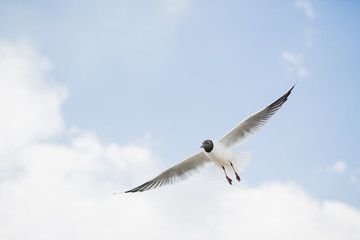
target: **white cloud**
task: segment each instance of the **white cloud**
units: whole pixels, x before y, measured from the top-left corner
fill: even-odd
[[[338,161],[329,166],[316,168],[318,169],[315,170],[321,173],[335,173],[342,174],[346,171],[347,167],[347,166],[346,162],[342,161]]]
[[[34,141],[39,141],[62,131],[64,126],[60,110],[60,106],[67,94],[65,88],[59,86],[46,80],[46,72],[50,70],[51,66],[48,60],[39,56],[29,47],[25,44],[18,44],[14,47],[4,43],[0,43],[0,94],[1,98],[0,105],[1,116],[0,121],[0,152],[15,150],[20,147]]]
[[[285,52],[284,50],[282,55],[285,60],[288,61],[293,64],[297,65],[301,63],[302,59],[300,57],[286,51]]]
[[[347,166],[346,162],[342,161],[338,161],[332,165],[330,169],[333,172],[340,173],[338,174],[344,173],[344,170],[345,172]]]
[[[306,72],[307,73],[305,68],[303,67],[302,67],[298,69],[297,72],[297,76],[300,78],[302,78],[306,76]]]
[[[307,71],[306,70],[302,63],[303,61],[302,56],[301,56],[298,54],[291,53],[287,51],[283,51],[282,53],[282,57],[285,61],[289,63],[289,64],[286,69],[290,73],[294,73],[296,74],[298,78],[302,78],[306,76],[307,75]]]
[[[313,20],[315,17],[314,11],[312,5],[309,1],[297,0],[295,3],[295,5],[296,7],[304,10],[307,17],[311,20]]]
[[[248,187],[243,183],[231,187],[224,181],[212,181],[207,174],[200,174],[182,183],[143,193],[115,195],[110,194],[115,190],[125,190],[154,176],[160,168],[158,158],[147,148],[134,145],[120,146],[115,143],[101,143],[94,133],[74,128],[64,128],[59,106],[64,97],[58,92],[64,92],[63,88],[48,84],[44,72],[47,68],[35,68],[31,75],[28,64],[36,66],[43,60],[33,50],[31,55],[23,54],[21,46],[0,45],[8,50],[7,59],[19,58],[9,66],[19,74],[9,73],[10,78],[0,81],[0,89],[11,80],[18,83],[18,87],[28,94],[26,100],[32,104],[16,104],[20,116],[30,112],[37,121],[30,124],[25,120],[18,123],[32,127],[32,131],[26,132],[27,140],[16,146],[18,152],[7,159],[17,163],[16,168],[20,170],[13,176],[0,178],[0,239],[55,239],[169,239],[243,239],[360,239],[360,210],[339,202],[313,199],[303,190],[294,184],[277,182],[265,183],[257,187]],[[68,137],[66,143],[51,143],[45,139],[61,132]],[[49,116],[36,108],[47,109],[56,125],[47,125],[43,122]],[[45,100],[54,98],[55,105],[36,100],[39,96],[45,96]],[[5,100],[12,104],[11,95],[0,95],[0,101]],[[38,76],[42,80],[29,84],[31,76]],[[0,64],[8,64],[3,53],[0,57]],[[14,167],[10,168],[5,166],[3,170],[14,171]],[[6,119],[14,117],[9,115],[4,115]],[[2,157],[0,161],[8,161]]]

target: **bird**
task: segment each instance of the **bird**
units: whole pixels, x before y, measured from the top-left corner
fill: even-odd
[[[214,163],[214,168],[224,172],[226,179],[231,186],[233,180],[228,175],[228,171],[233,171],[237,181],[241,180],[239,175],[249,162],[250,158],[250,152],[232,152],[231,149],[244,142],[255,135],[282,106],[287,100],[296,84],[296,82],[289,90],[274,102],[244,120],[219,140],[204,140],[201,145],[202,151],[186,159],[163,172],[151,180],[144,183],[144,184],[124,192],[129,193],[141,192],[160,187],[165,185],[174,183],[180,180],[185,180],[202,167],[209,163]]]

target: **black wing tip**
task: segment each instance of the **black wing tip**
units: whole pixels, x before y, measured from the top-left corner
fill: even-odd
[[[297,82],[280,98],[280,99],[284,97],[286,98],[287,101],[287,98],[291,93],[295,86],[296,86]]]
[[[294,88],[298,82],[298,80],[290,89],[290,90],[288,91],[290,95],[291,92]]]
[[[164,185],[164,181],[162,180],[158,181],[154,180],[151,180],[137,187],[124,192],[124,193],[128,193],[143,192],[149,190],[154,189],[163,185]]]
[[[296,85],[298,83],[296,82],[288,91],[284,96],[286,96],[285,99],[286,102],[287,100],[287,99],[292,92],[292,91]]]
[[[145,191],[137,188],[136,188],[123,192],[126,193],[133,193],[137,192],[141,192]]]
[[[270,114],[270,116],[269,117],[280,109],[283,104],[287,101],[289,96],[294,88],[296,84],[296,82],[288,91],[275,101],[267,107],[268,109],[268,114]]]
[[[286,101],[288,97],[291,93],[295,86],[296,86],[297,82],[287,91],[287,92],[276,101],[275,102],[279,101],[280,99],[280,101],[283,100],[285,102]]]
[[[298,84],[299,80],[299,78],[287,92],[285,95],[289,96],[296,85]]]
[[[148,188],[148,187],[151,182],[152,181],[149,181],[135,188],[131,189],[127,191],[125,191],[125,193],[129,193],[142,192],[146,190],[148,190],[152,188]]]

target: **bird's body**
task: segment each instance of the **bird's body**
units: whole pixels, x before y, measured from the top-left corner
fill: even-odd
[[[200,152],[172,167],[162,173],[153,179],[133,189],[126,191],[126,193],[131,192],[140,192],[155,188],[172,183],[177,180],[182,180],[187,178],[193,172],[207,163],[211,162],[215,164],[215,168],[223,170],[226,178],[231,185],[233,180],[226,174],[230,171],[233,171],[238,181],[240,181],[239,175],[249,162],[250,158],[250,152],[232,152],[230,149],[247,140],[252,136],[253,136],[266,124],[269,119],[285,102],[290,94],[294,86],[292,88],[274,102],[263,109],[247,118],[223,137],[219,140],[205,140],[202,144],[203,151]]]
[[[233,181],[228,177],[227,172],[233,170],[237,180],[240,181],[239,175],[249,162],[250,158],[250,154],[248,153],[237,152],[233,152],[225,146],[219,141],[205,140],[202,146],[205,156],[211,161],[215,164],[214,171],[221,169],[224,171],[226,178],[231,185]],[[205,147],[208,143],[211,147]]]
[[[220,166],[224,165],[228,165],[233,159],[234,158],[234,154],[220,142],[216,140],[211,142],[213,142],[213,148],[210,152],[206,152],[206,151],[204,148],[203,150],[207,158],[211,161]]]

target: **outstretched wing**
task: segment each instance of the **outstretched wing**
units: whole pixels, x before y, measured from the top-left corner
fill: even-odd
[[[274,102],[268,106],[256,113],[246,119],[224,136],[220,141],[222,143],[229,148],[235,147],[237,145],[246,141],[251,137],[255,135],[268,121],[272,115],[276,113],[279,108],[287,101],[287,99],[295,85],[294,85],[282,96]]]
[[[127,191],[124,193],[135,192],[140,192],[160,187],[167,184],[171,184],[177,181],[187,179],[192,173],[196,171],[206,163],[210,161],[203,152],[199,152],[199,153],[189,158],[170,168],[159,175],[153,179],[133,189]]]

